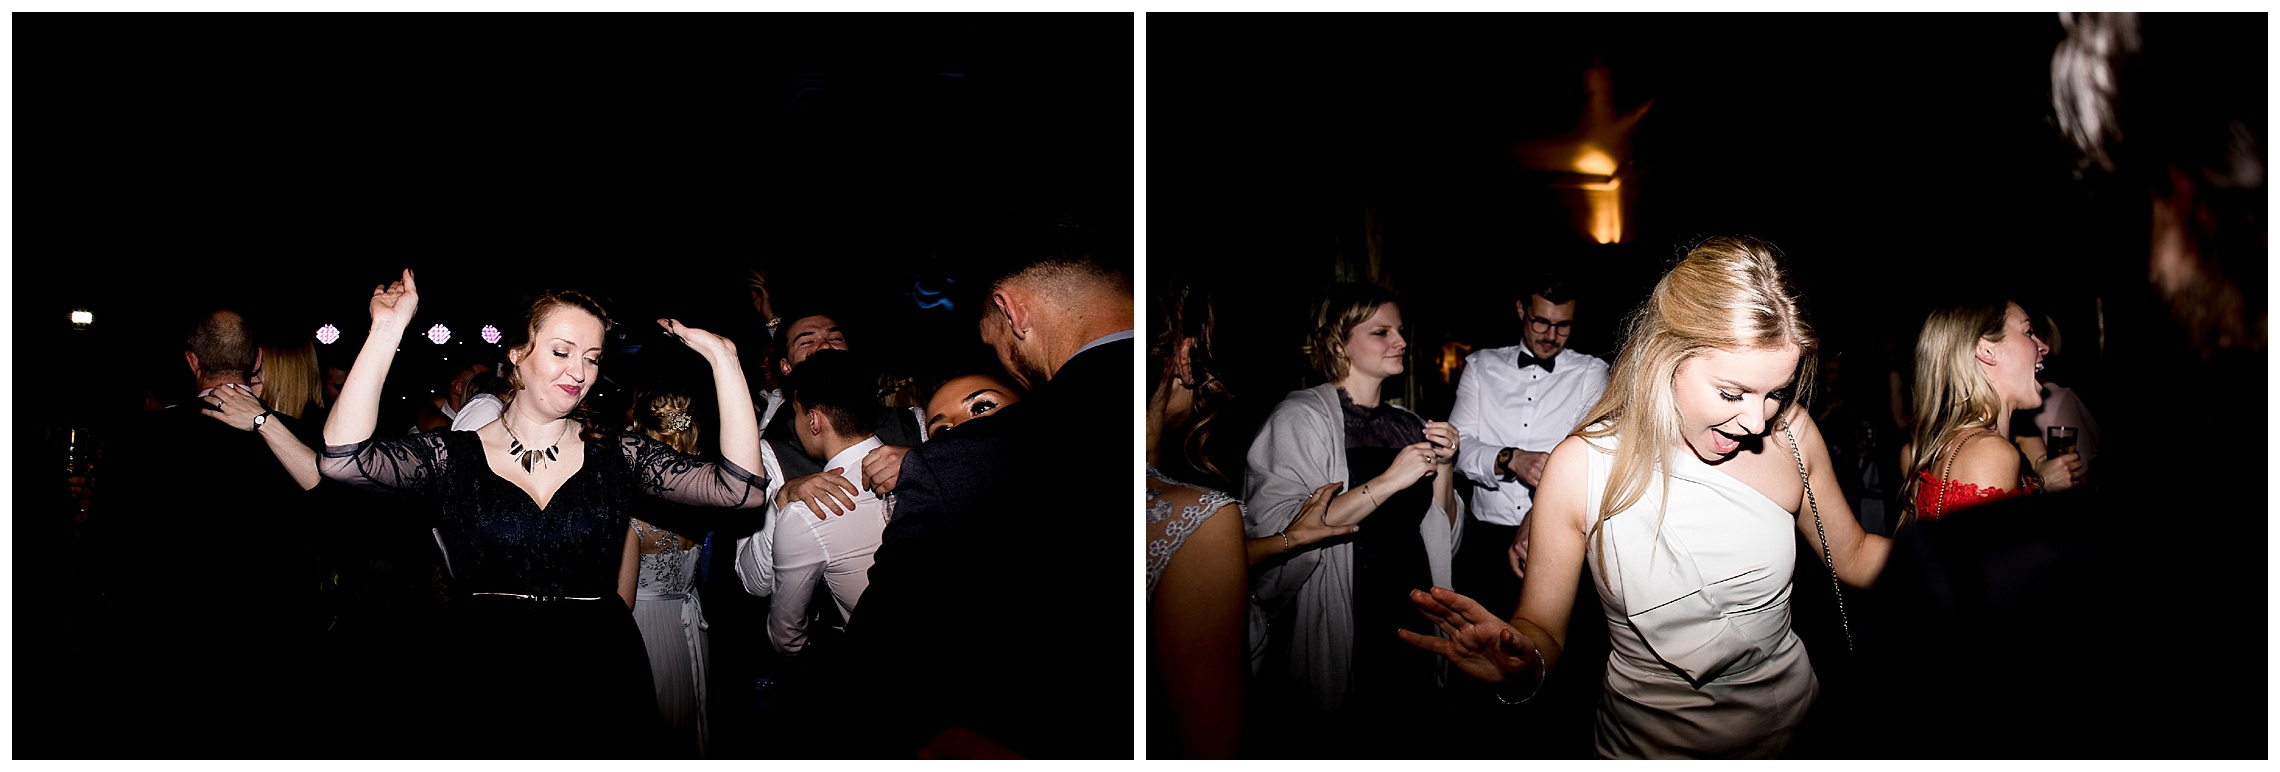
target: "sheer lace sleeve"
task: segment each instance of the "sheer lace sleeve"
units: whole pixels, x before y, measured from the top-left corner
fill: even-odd
[[[1147,591],[1150,598],[1163,571],[1189,535],[1195,532],[1209,518],[1223,510],[1233,511],[1236,517],[1242,517],[1242,503],[1226,493],[1177,482],[1154,473],[1152,469],[1147,485]]]
[[[433,432],[402,437],[372,438],[355,445],[325,446],[319,460],[320,471],[327,478],[366,490],[426,496],[439,491],[450,460],[442,432]]]
[[[671,502],[694,506],[745,509],[763,506],[767,501],[765,494],[767,480],[725,459],[709,460],[679,452],[664,444],[639,434],[626,434],[621,441],[621,447],[643,493]]]

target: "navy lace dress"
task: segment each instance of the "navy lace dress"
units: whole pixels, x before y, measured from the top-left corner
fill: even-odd
[[[665,754],[648,661],[635,618],[615,593],[635,496],[649,496],[698,507],[755,508],[765,503],[765,480],[725,460],[711,463],[638,435],[585,440],[584,464],[541,509],[527,492],[493,472],[475,432],[440,432],[327,447],[320,466],[327,477],[363,488],[404,494],[421,504],[409,510],[434,518],[454,580],[453,623],[435,660],[443,663],[434,697],[445,753],[474,758],[655,758]]]

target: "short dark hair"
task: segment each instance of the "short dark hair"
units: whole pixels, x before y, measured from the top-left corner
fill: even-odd
[[[1576,300],[1579,294],[1565,273],[1555,268],[1538,268],[1523,276],[1514,299],[1523,302],[1534,296],[1540,296],[1553,305],[1560,305]]]
[[[489,393],[495,396],[503,395],[508,387],[506,378],[501,376],[497,369],[479,371],[469,379],[467,387],[467,396],[471,398],[478,394]]]
[[[785,379],[785,397],[805,409],[822,413],[835,431],[843,436],[866,435],[874,432],[876,414],[881,406],[877,398],[878,372],[865,358],[853,352],[839,349],[820,349],[812,354]]]
[[[988,246],[982,261],[982,291],[1000,288],[1017,277],[1029,276],[1078,277],[1108,283],[1129,293],[1132,261],[1129,236],[1100,226],[1088,213],[1080,211],[1042,211],[1029,214],[1027,221],[999,242]]]
[[[246,317],[232,308],[211,309],[197,321],[185,339],[185,350],[197,355],[201,368],[208,373],[236,373],[250,376],[257,360],[258,348]]]

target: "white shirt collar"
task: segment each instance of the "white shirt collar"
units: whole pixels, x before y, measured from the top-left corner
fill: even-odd
[[[823,469],[844,468],[843,476],[856,483],[860,489],[862,474],[861,462],[870,450],[883,446],[884,442],[875,434],[837,453],[823,465]]]

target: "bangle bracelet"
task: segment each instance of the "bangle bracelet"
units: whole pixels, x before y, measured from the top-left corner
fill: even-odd
[[[1380,506],[1378,502],[1374,497],[1370,490],[1370,486],[1366,482],[1361,491],[1371,500],[1373,509],[1377,508]]]
[[[1288,536],[1287,530],[1281,533],[1283,543],[1282,548],[1282,553],[1286,554],[1289,552],[1290,548],[1289,536]]]
[[[1535,656],[1537,663],[1535,685],[1528,694],[1517,701],[1506,699],[1501,689],[1492,689],[1491,692],[1500,703],[1507,705],[1517,705],[1525,703],[1533,699],[1541,690],[1545,677],[1545,666],[1542,652],[1539,648]]]

